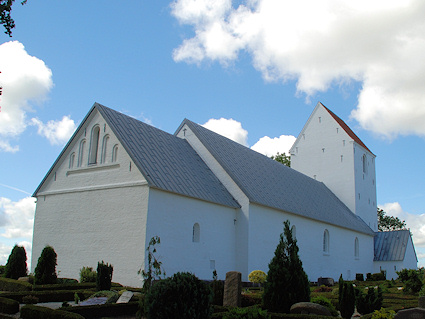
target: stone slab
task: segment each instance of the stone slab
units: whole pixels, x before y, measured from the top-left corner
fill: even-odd
[[[123,292],[121,296],[119,298],[116,303],[128,303],[131,299],[133,297],[134,293],[130,291],[127,291]]]

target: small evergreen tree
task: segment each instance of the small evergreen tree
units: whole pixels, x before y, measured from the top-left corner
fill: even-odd
[[[299,250],[296,239],[293,236],[289,221],[284,221],[284,232],[280,236],[280,240],[275,251],[275,255],[269,264],[269,270],[267,276],[267,280],[264,287],[263,302],[265,307],[272,312],[289,312],[291,306],[295,303],[305,301],[310,301],[310,291],[308,278],[302,266],[302,263],[298,255]]]
[[[37,265],[35,269],[34,278],[34,283],[38,285],[47,284],[55,284],[57,280],[56,268],[57,262],[57,254],[51,246],[46,246],[43,250],[40,257],[39,257]]]
[[[371,313],[376,310],[379,310],[382,306],[383,299],[382,292],[381,288],[379,286],[376,290],[372,287],[369,287],[368,290],[367,295],[360,291],[357,291],[356,302],[356,307],[358,312],[363,315]]]
[[[100,264],[98,261],[97,274],[96,283],[96,287],[98,291],[105,290],[110,290],[112,282],[113,266],[108,264],[108,263],[105,264],[103,260]]]
[[[352,316],[354,312],[355,306],[355,296],[353,284],[344,282],[343,285],[343,289],[339,291],[340,297],[340,303],[339,305],[342,318],[346,319],[350,319]]]
[[[21,246],[15,245],[12,250],[5,267],[5,274],[4,274],[6,278],[17,279],[20,277],[23,277],[27,275],[27,258],[25,248]]]

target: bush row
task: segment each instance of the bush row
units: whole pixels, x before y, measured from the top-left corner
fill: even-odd
[[[15,300],[0,297],[0,313],[9,314],[14,314],[18,312],[19,312],[19,302]]]
[[[0,277],[0,291],[9,291],[13,292],[24,291],[31,291],[33,286],[30,283],[7,278],[4,278]]]
[[[86,318],[92,318],[107,317],[127,315],[133,315],[137,312],[138,306],[138,302],[128,302],[130,303],[112,304],[108,304],[88,306],[84,306],[78,307],[79,306],[60,308],[60,310],[78,314]]]
[[[19,303],[23,303],[23,298],[30,295],[34,296],[38,298],[39,302],[61,302],[65,300],[74,300],[74,291],[66,290],[61,290],[59,291],[39,291],[23,292],[19,292],[5,293],[1,294],[1,297],[15,300],[19,302]],[[77,291],[77,292],[81,300],[85,299],[89,297],[93,294],[93,291],[85,290]]]
[[[25,319],[84,319],[84,317],[78,314],[64,311],[60,310],[55,310],[45,307],[36,306],[32,305],[27,305],[22,307],[20,313],[20,318]]]

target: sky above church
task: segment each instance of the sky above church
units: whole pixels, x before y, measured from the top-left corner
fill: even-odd
[[[234,0],[194,0],[152,1],[138,0],[40,1],[30,0],[23,6],[16,0],[12,13],[16,26],[11,37],[0,33],[0,86],[4,87],[0,101],[0,264],[5,264],[14,243],[24,245],[30,256],[35,202],[31,196],[75,130],[95,101],[171,133],[175,131],[183,119],[187,118],[269,156],[281,152],[287,152],[304,125],[316,104],[320,101],[345,121],[376,156],[378,205],[389,214],[406,221],[412,232],[420,266],[425,266],[425,46],[425,2],[420,0],[351,1],[345,0]]]

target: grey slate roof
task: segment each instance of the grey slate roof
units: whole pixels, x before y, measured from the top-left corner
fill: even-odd
[[[374,261],[403,261],[404,259],[410,236],[410,230],[399,230],[397,231],[376,232],[374,239]]]
[[[240,208],[239,204],[232,196],[188,143],[187,141],[182,139],[97,103],[96,102],[76,131],[77,133],[89,116],[95,109],[99,111],[143,175],[148,182],[148,186],[234,208]],[[33,195],[35,196],[70,142],[68,143]],[[71,139],[75,137],[76,132]]]
[[[337,198],[324,184],[313,179],[244,146],[211,131],[195,123],[185,119],[178,130],[186,123],[189,127],[240,188],[247,196],[251,203],[255,203],[309,218],[371,235],[375,235],[373,231],[365,224],[363,220],[350,211],[348,207]]]

